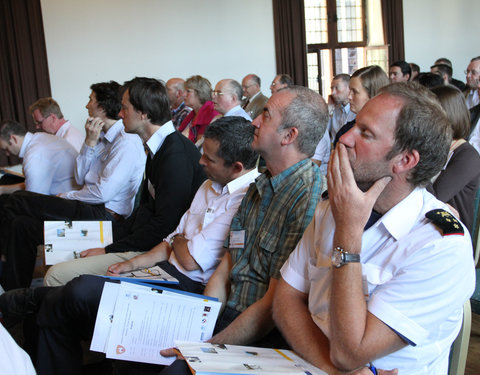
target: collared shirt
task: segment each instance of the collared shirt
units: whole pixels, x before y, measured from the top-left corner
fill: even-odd
[[[184,102],[183,102],[176,108],[171,110],[172,116],[172,121],[176,129],[178,129],[184,119],[192,110],[190,107],[186,106]]]
[[[247,114],[243,108],[239,105],[237,105],[229,110],[227,113],[225,113],[224,117],[233,116],[239,116],[244,118],[249,121],[253,121],[252,120],[249,114]]]
[[[296,245],[313,216],[321,191],[321,175],[317,166],[308,158],[297,163],[276,176],[272,177],[268,171],[263,174],[252,184],[247,192],[237,213],[233,219],[230,230],[230,234],[226,241],[232,260],[233,265],[230,273],[231,291],[226,305],[238,311],[243,311],[249,306],[264,296],[269,286],[270,278],[278,279],[280,275],[280,268]]]
[[[146,157],[142,142],[138,135],[125,133],[122,120],[118,120],[101,138],[94,148],[84,143],[80,153],[77,157],[75,175],[78,184],[83,185],[82,190],[70,191],[60,195],[63,198],[82,201],[91,204],[99,204],[104,203],[106,208],[126,217],[130,215],[133,209],[135,197],[142,180]]]
[[[480,100],[479,93],[477,89],[473,90],[470,90],[466,97],[466,104],[468,109],[469,109],[479,104],[480,104]]]
[[[166,238],[167,242],[176,234],[181,233],[189,240],[187,244],[190,254],[202,269],[190,271],[185,270],[177,260],[173,250],[168,261],[181,272],[191,279],[206,284],[224,254],[223,243],[228,234],[231,221],[237,210],[249,186],[259,175],[258,171],[254,169],[223,186],[210,180],[206,180],[201,186],[197,192],[188,211],[183,215],[177,228]]]
[[[26,190],[47,195],[55,195],[59,193],[77,188],[78,186],[75,182],[74,171],[75,160],[77,153],[73,146],[65,140],[56,136],[45,133],[37,133],[33,134],[28,131],[25,136],[20,150],[19,157],[23,159],[23,170],[25,177]]]
[[[329,136],[328,131],[325,131],[324,135],[316,147],[314,156],[311,158],[321,162],[320,166],[320,170],[323,176],[327,176],[327,169],[330,156],[331,143]]]
[[[166,137],[176,131],[172,121],[168,121],[168,122],[161,126],[149,139],[146,144],[152,157],[154,156],[156,152],[160,149]]]
[[[339,129],[348,122],[352,121],[356,118],[356,114],[350,110],[350,104],[348,103],[344,106],[341,104],[337,104],[334,109],[332,116],[329,121],[327,128],[329,132],[331,140],[335,139],[335,136]]]
[[[362,276],[368,311],[406,339],[410,345],[374,361],[376,368],[398,368],[400,374],[447,374],[450,345],[456,337],[462,321],[463,304],[471,295],[475,286],[475,273],[473,261],[471,239],[465,228],[465,235],[452,235],[442,236],[442,231],[424,215],[434,209],[447,209],[446,205],[439,201],[424,189],[417,188],[384,215],[363,234],[361,249]],[[331,337],[329,318],[330,289],[332,274],[331,258],[335,225],[329,202],[325,200],[318,205],[315,216],[295,250],[282,268],[282,277],[290,285],[301,292],[308,294],[308,306],[313,320],[327,337]]]
[[[79,153],[85,140],[85,137],[80,130],[75,127],[68,120],[58,129],[55,135],[64,139],[70,143],[76,150]]]
[[[480,117],[472,131],[472,132],[469,137],[469,142],[476,150],[480,155]]]

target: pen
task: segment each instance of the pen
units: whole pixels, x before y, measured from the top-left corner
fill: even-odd
[[[378,375],[377,371],[374,365],[370,362],[369,366],[369,370],[371,370],[374,375]]]

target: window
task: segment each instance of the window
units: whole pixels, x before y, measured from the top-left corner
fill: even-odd
[[[307,59],[308,87],[319,92],[326,98],[330,92],[330,82],[334,75],[342,73],[352,74],[357,69],[368,65],[377,64],[387,71],[388,63],[388,48],[385,44],[384,39],[380,0],[304,0],[307,49]]]

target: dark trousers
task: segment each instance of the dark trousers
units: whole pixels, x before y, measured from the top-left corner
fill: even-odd
[[[0,251],[4,260],[0,280],[0,284],[7,290],[30,286],[37,252],[37,246],[43,243],[44,220],[113,220],[112,215],[106,211],[103,204],[93,205],[78,201],[66,199],[24,191],[20,191],[11,195],[3,201],[0,210]]]
[[[98,307],[105,282],[110,282],[106,278],[90,275],[81,275],[62,287],[48,288],[37,288],[34,294],[43,296],[37,316],[38,336],[36,344],[36,368],[39,375],[46,374],[82,374],[82,350],[80,344],[81,340],[88,340],[92,338]],[[188,278],[167,262],[162,262],[157,265],[178,279],[180,283],[176,285],[169,285],[169,287],[195,293],[202,293],[204,288],[202,284]]]

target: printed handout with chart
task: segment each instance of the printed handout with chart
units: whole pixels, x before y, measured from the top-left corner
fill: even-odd
[[[105,247],[113,242],[112,225],[111,221],[44,221],[45,257],[45,265],[51,265],[65,261],[72,260],[78,257],[81,251],[92,248]]]
[[[103,291],[99,307],[92,340],[90,350],[105,353],[107,358],[166,365],[172,363],[175,357],[164,357],[160,355],[160,350],[173,347],[175,340],[190,341],[205,341],[211,338],[220,309],[221,303],[214,299],[201,295],[184,292],[163,287],[144,284],[106,282]]]

